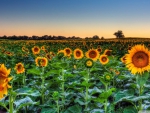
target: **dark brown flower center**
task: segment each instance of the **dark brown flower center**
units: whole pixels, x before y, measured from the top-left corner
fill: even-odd
[[[68,49],[66,49],[66,53],[69,54],[70,54],[70,50]]]
[[[89,54],[90,59],[91,58],[95,58],[97,55],[98,54],[94,51],[90,51]]]
[[[107,58],[106,57],[102,57],[102,61],[105,62],[107,61]]]
[[[141,51],[138,51],[140,52],[137,52],[133,55],[132,59],[132,63],[133,63],[135,67],[140,68],[146,67],[147,66],[149,62],[149,58],[147,54],[145,52]]]
[[[33,51],[38,52],[39,49],[37,47],[33,49],[35,50]]]
[[[81,52],[80,51],[76,51],[76,56],[79,57],[81,56]]]

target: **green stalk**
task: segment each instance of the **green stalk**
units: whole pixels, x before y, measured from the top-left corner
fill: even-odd
[[[26,84],[26,77],[24,72],[23,77],[23,86],[27,85]]]
[[[89,89],[89,84],[88,86],[89,81],[90,71],[90,69],[88,69],[88,74],[86,75],[86,79],[85,79],[87,84],[86,87],[85,102],[86,103],[85,106],[85,110],[87,110],[88,106],[88,102],[87,104],[89,97],[88,91]],[[88,113],[88,111],[86,112]]]
[[[64,72],[63,73],[64,70],[62,68],[62,101],[63,105],[62,109],[64,109],[65,99],[65,94],[64,96],[65,90],[65,85],[64,87],[65,83],[64,85],[65,81]]]
[[[44,104],[45,97],[44,92],[45,91],[44,87],[45,79],[43,75],[44,75],[44,67],[42,67],[42,71],[41,76],[42,82],[41,87],[42,89],[41,94],[42,100],[42,104]]]
[[[59,113],[59,103],[57,99],[56,103],[57,107],[57,113]]]
[[[108,103],[106,98],[104,105],[104,107],[105,113],[107,113],[107,103]],[[105,91],[109,90],[108,89],[108,84],[105,84]]]
[[[14,107],[13,109],[13,105],[14,101],[12,91],[13,93],[13,89],[10,90],[9,101],[9,113],[13,113]]]
[[[141,96],[143,92],[143,86],[140,86],[139,91],[139,96]],[[139,100],[139,110],[140,110],[144,109],[142,107],[142,100],[143,99]]]

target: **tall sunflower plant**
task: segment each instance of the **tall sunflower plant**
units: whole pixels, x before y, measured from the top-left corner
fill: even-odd
[[[148,96],[146,92],[145,94],[145,89],[146,83],[149,77],[150,65],[150,51],[143,45],[136,45],[132,47],[131,50],[128,51],[128,54],[124,55],[126,56],[125,58],[125,62],[126,66],[133,76],[135,76],[136,81],[135,82],[138,90],[137,95],[138,93],[138,97],[134,97],[130,100],[134,101],[137,101],[138,105],[137,106],[137,110],[139,111],[145,109],[144,106],[144,101],[145,99],[149,99],[149,94]]]

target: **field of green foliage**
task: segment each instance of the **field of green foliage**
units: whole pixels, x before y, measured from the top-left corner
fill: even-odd
[[[0,40],[0,110],[4,112],[13,113],[138,113],[138,111],[150,109],[150,79],[149,75],[150,63],[150,54],[149,50],[150,46],[148,39],[106,39],[104,40],[56,40],[52,41],[36,40],[20,40],[16,41],[8,40]]]

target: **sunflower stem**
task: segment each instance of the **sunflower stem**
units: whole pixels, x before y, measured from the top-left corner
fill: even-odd
[[[88,113],[89,113],[87,109],[88,109],[88,104],[89,96],[88,92],[89,88],[89,79],[90,73],[90,69],[88,69],[88,74],[87,74],[85,79],[87,84],[86,87],[85,102],[85,109],[87,112]]]
[[[41,92],[42,104],[44,104],[45,95],[44,94],[44,89],[45,91],[44,87],[45,79],[43,75],[44,75],[44,67],[42,67],[42,71],[41,76],[42,82],[41,86],[42,90]]]
[[[108,104],[107,99],[105,99],[104,108],[105,113],[107,113],[107,102]],[[105,91],[109,90],[108,89],[108,84],[105,84]]]
[[[13,89],[10,90],[9,101],[9,113],[13,113],[14,107],[13,109],[13,105],[14,101],[12,91],[13,93]]]
[[[59,101],[58,103],[59,100],[56,101],[57,109],[57,113],[59,113]]]
[[[139,96],[141,96],[143,92],[143,86],[140,86],[139,91]],[[139,110],[140,110],[144,109],[142,107],[142,100],[143,99],[139,100]]]
[[[65,84],[63,83],[65,83],[64,70],[63,68],[62,71],[62,88],[61,86],[62,90],[62,102],[63,106],[62,104],[62,111],[64,109],[65,99]]]

